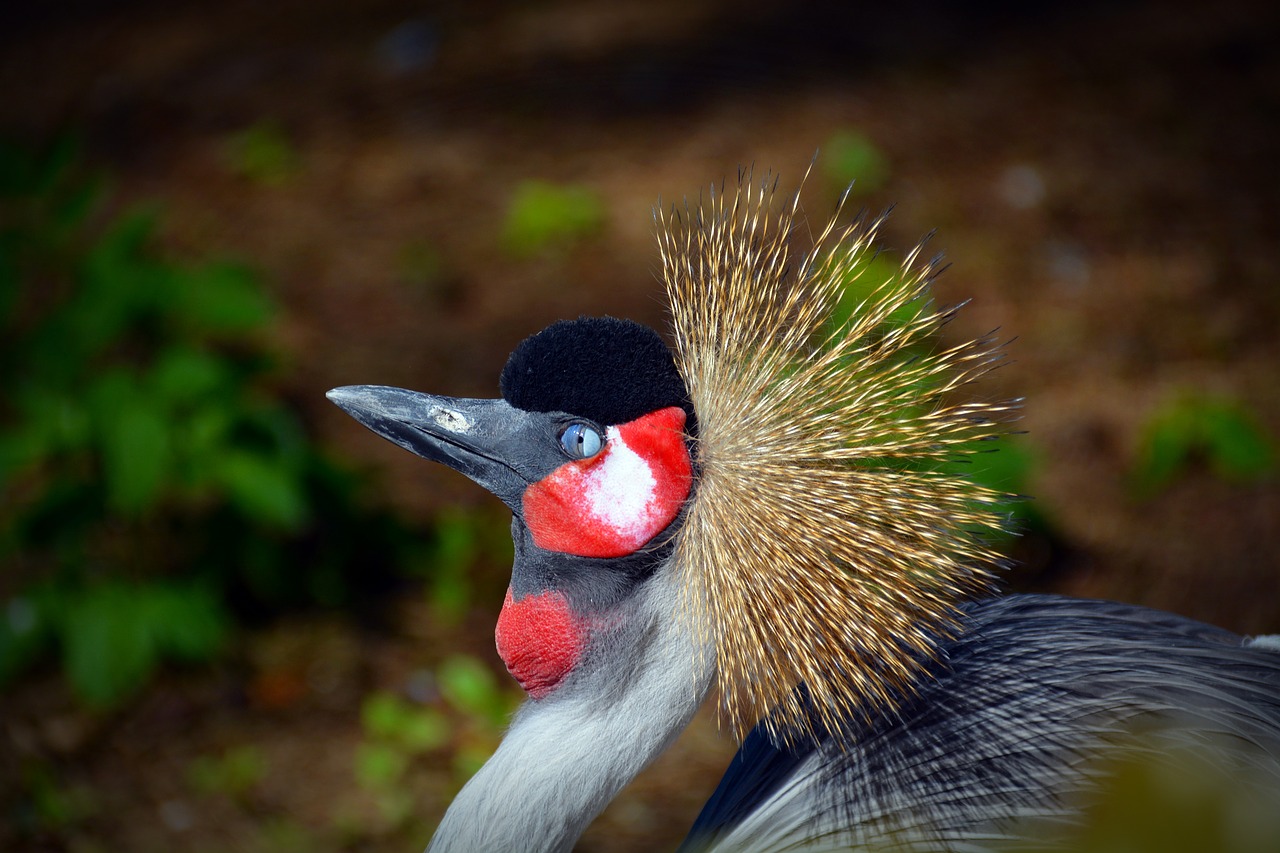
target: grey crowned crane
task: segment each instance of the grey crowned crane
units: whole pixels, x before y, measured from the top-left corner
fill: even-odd
[[[516,558],[495,633],[499,654],[528,695],[497,751],[454,800],[429,846],[430,851],[566,851],[619,790],[673,741],[714,687],[724,721],[742,745],[681,849],[748,851],[864,849],[966,850],[1052,847],[1078,818],[1107,756],[1197,748],[1220,766],[1252,774],[1260,801],[1280,805],[1280,637],[1249,639],[1174,615],[1123,604],[1041,595],[992,596],[990,533],[1005,524],[1006,497],[956,474],[952,464],[1004,432],[1016,402],[966,401],[963,388],[1001,360],[992,337],[939,351],[926,345],[954,311],[935,309],[927,294],[938,264],[909,255],[895,278],[850,307],[845,287],[864,267],[879,222],[826,225],[803,255],[791,250],[799,197],[780,204],[774,186],[747,181],[697,207],[656,217],[675,350],[645,326],[609,317],[558,322],[519,344],[501,374],[501,399],[457,399],[380,386],[338,387],[328,397],[364,425],[415,454],[451,466],[491,491],[511,509]]]

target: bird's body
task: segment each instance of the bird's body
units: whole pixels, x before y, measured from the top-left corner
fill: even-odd
[[[687,850],[983,850],[1027,844],[1028,837],[1045,846],[1072,833],[1100,775],[1112,764],[1133,757],[1152,762],[1165,753],[1173,773],[1187,770],[1178,763],[1194,756],[1217,762],[1223,779],[1245,778],[1257,785],[1258,807],[1280,807],[1280,654],[1220,629],[1160,611],[1110,602],[1041,595],[1019,595],[984,600],[966,608],[965,629],[944,647],[934,671],[892,715],[878,716],[846,732],[846,748],[828,742],[781,750],[759,732],[750,735],[692,829]]]
[[[1039,849],[1067,839],[1109,763],[1129,755],[1202,754],[1280,811],[1280,641],[1242,638],[1177,616],[1125,605],[1045,596],[990,598],[992,553],[983,533],[1003,526],[1005,497],[970,481],[948,464],[1000,434],[1012,404],[955,399],[1000,357],[989,338],[933,353],[923,346],[953,312],[933,310],[925,291],[936,268],[908,255],[899,276],[855,305],[848,320],[830,321],[861,273],[874,229],[827,227],[798,262],[789,251],[797,207],[772,215],[772,189],[745,185],[659,228],[666,285],[672,304],[674,354],[654,331],[628,321],[592,317],[558,323],[521,343],[502,372],[502,400],[465,400],[375,386],[335,389],[329,396],[365,425],[418,455],[450,465],[487,488],[512,508],[515,564],[496,632],[498,652],[529,696],[493,758],[463,787],[431,842],[432,851],[566,851],[624,785],[676,738],[711,690],[743,746],[685,842],[687,851]]]

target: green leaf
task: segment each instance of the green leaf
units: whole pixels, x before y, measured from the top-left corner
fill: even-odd
[[[119,395],[114,405],[102,412],[102,439],[103,467],[109,502],[116,510],[129,514],[137,514],[149,509],[157,502],[171,469],[172,457],[172,439],[165,412],[158,409],[154,399],[130,392]]]
[[[420,753],[443,746],[449,739],[450,727],[446,718],[436,710],[415,706],[395,694],[385,691],[378,691],[366,699],[362,707],[361,717],[364,730],[372,738],[397,745],[409,753]]]
[[[406,716],[406,712],[403,701],[393,693],[386,691],[377,691],[364,700],[361,710],[361,720],[365,732],[372,737],[385,740],[395,739]]]
[[[1203,429],[1210,451],[1210,460],[1214,471],[1220,478],[1232,482],[1246,482],[1258,479],[1271,473],[1275,464],[1275,448],[1251,414],[1240,405],[1225,402],[1207,409],[1203,417]]]
[[[45,456],[48,446],[47,441],[40,431],[26,424],[0,435],[0,488],[7,486],[13,477]]]
[[[203,351],[177,345],[163,351],[146,378],[147,387],[155,396],[172,403],[190,403],[213,394],[226,386],[231,381],[231,372],[224,361]]]
[[[229,141],[227,147],[227,161],[234,172],[256,183],[264,185],[281,185],[300,170],[300,158],[292,143],[281,128],[273,122],[260,122],[234,135]]]
[[[555,247],[562,247],[599,231],[604,223],[604,207],[597,194],[590,188],[576,185],[564,186],[538,181],[527,181],[517,187],[509,204],[503,229],[503,244],[512,255],[527,256]]]
[[[261,403],[249,400],[246,393],[238,402],[237,413],[239,417],[236,430],[236,438],[245,449],[251,448],[272,456],[284,467],[293,472],[303,467],[311,447],[305,434],[293,413],[281,406]]]
[[[509,712],[507,696],[498,689],[493,673],[473,656],[455,655],[443,661],[437,671],[437,679],[442,695],[457,709],[467,715],[481,718],[493,725],[501,725]]]
[[[429,708],[415,708],[404,720],[401,727],[398,740],[408,752],[416,754],[439,748],[450,740],[451,728],[445,716],[439,712]]]
[[[85,702],[96,707],[108,707],[116,704],[137,690],[150,676],[157,662],[156,648],[146,617],[147,603],[121,584],[105,584],[86,589],[69,601],[62,634],[65,670],[74,689]]]
[[[213,400],[183,417],[177,428],[175,439],[177,462],[177,476],[182,485],[196,494],[206,496],[223,488],[220,472],[224,455],[231,443],[229,437],[232,431],[234,410],[229,406]]]
[[[170,657],[187,661],[205,661],[213,658],[223,645],[228,632],[229,617],[222,603],[206,588],[193,585],[166,585],[146,587],[146,620],[158,650]]]
[[[94,437],[94,423],[85,400],[74,392],[53,388],[32,388],[30,392],[21,395],[19,405],[27,426],[35,435],[34,439],[47,453],[79,451],[89,446]]]
[[[149,584],[138,585],[110,582],[70,592],[61,623],[65,670],[76,692],[92,706],[107,707],[118,703],[143,686],[164,653],[184,660],[206,660],[218,651],[227,633],[227,617],[221,604],[205,589],[189,585]]]
[[[58,200],[51,216],[53,229],[59,233],[59,239],[64,240],[66,235],[82,224],[101,203],[104,193],[104,183],[101,179],[87,180],[77,186],[70,187],[65,196]]]
[[[232,501],[247,515],[261,522],[287,529],[296,529],[306,520],[308,509],[299,478],[277,460],[239,449],[227,449],[217,463],[214,476],[225,486]]]
[[[889,167],[887,158],[881,149],[866,135],[857,131],[848,130],[838,133],[829,139],[823,149],[820,162],[829,180],[842,191],[847,187],[852,195],[864,195],[882,187],[888,179]]]
[[[220,756],[203,755],[192,761],[187,770],[188,783],[197,791],[203,793],[219,793],[232,796],[243,796],[259,783],[266,773],[267,763],[260,750],[251,744],[228,749]]]
[[[25,375],[46,387],[73,388],[84,382],[88,366],[108,348],[126,338],[129,327],[137,321],[134,295],[136,278],[123,270],[106,277],[89,277],[81,281],[65,303],[57,308],[45,321],[33,329],[21,355]]]
[[[63,134],[57,138],[46,153],[35,161],[35,168],[30,176],[34,179],[29,189],[35,194],[40,195],[52,192],[65,177],[79,158],[81,147],[80,140],[73,135]]]
[[[1188,457],[1195,442],[1196,431],[1194,421],[1182,409],[1172,408],[1159,413],[1148,423],[1133,478],[1136,490],[1143,495],[1151,495],[1172,481]]]
[[[145,251],[157,228],[161,209],[154,205],[138,205],[125,212],[111,223],[86,256],[86,270],[109,281],[119,281],[121,273],[136,266],[145,255]]]
[[[480,542],[477,521],[470,515],[460,511],[443,511],[437,519],[430,572],[430,599],[435,617],[451,624],[463,617],[471,597],[470,572],[479,556]]]
[[[964,456],[961,462],[947,462],[941,467],[949,473],[961,474],[989,489],[1013,495],[1027,493],[1031,474],[1036,464],[1036,458],[1030,446],[1022,436],[1004,436],[999,440]]]
[[[880,255],[863,253],[846,273],[838,302],[831,313],[831,324],[836,327],[842,327],[850,321],[863,305],[875,299],[878,295],[892,290],[901,291],[904,287],[899,266]],[[885,331],[893,327],[903,325],[919,316],[926,306],[925,300],[912,300],[901,305],[885,318]]]
[[[1130,475],[1138,496],[1149,496],[1171,484],[1196,458],[1204,461],[1217,478],[1230,482],[1250,482],[1269,476],[1275,468],[1275,445],[1248,410],[1238,401],[1190,392],[1185,392],[1163,404],[1150,418],[1145,427],[1138,458]]]
[[[197,333],[222,334],[240,334],[261,328],[270,320],[274,312],[274,306],[253,274],[243,267],[226,263],[209,263],[202,266],[182,271],[173,277],[167,297],[175,314]]]
[[[359,784],[367,790],[381,790],[399,783],[408,766],[408,757],[395,747],[384,743],[366,743],[359,744],[356,755],[356,773]]]

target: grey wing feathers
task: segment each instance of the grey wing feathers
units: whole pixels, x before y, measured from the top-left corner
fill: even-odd
[[[1116,603],[1030,595],[995,599],[970,606],[966,631],[947,646],[934,676],[895,715],[853,727],[841,745],[829,742],[787,752],[770,746],[755,732],[745,745],[766,763],[766,771],[732,767],[693,828],[688,849],[747,850],[891,849],[984,850],[1030,831],[1037,838],[1052,838],[1074,819],[1099,770],[1098,758],[1126,748],[1158,752],[1193,746],[1227,768],[1253,771],[1280,805],[1280,652],[1267,644],[1168,613]]]

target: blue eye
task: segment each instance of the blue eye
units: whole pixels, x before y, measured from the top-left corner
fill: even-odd
[[[577,459],[584,459],[592,457],[600,451],[604,443],[604,437],[593,427],[582,423],[572,423],[561,433],[560,440],[563,449],[570,458]]]

